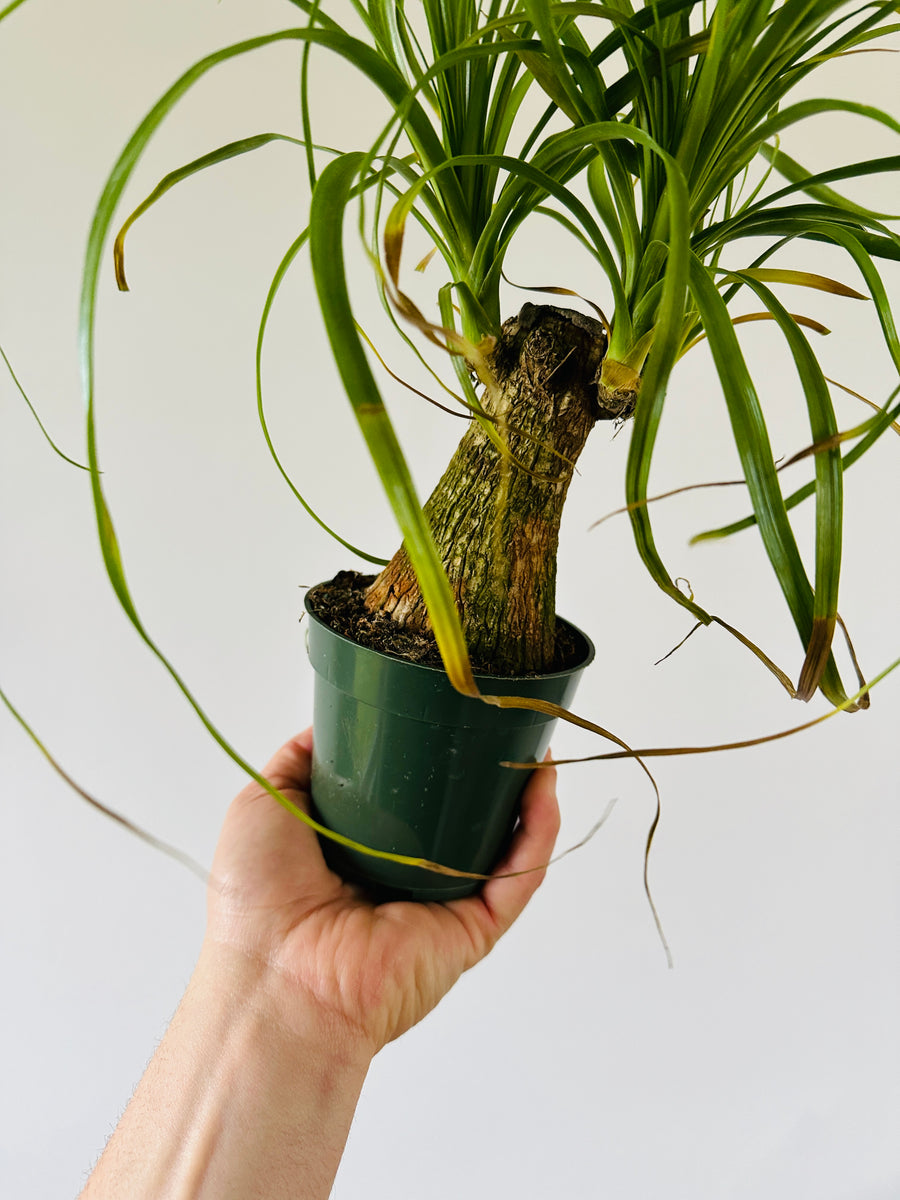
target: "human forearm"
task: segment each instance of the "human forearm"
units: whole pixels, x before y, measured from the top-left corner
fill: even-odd
[[[81,1200],[103,1200],[127,1194],[132,1200],[279,1199],[324,1200],[329,1194],[371,1054],[363,1039],[295,994],[295,989],[265,966],[226,948],[207,946],[180,1006],[83,1194]]]

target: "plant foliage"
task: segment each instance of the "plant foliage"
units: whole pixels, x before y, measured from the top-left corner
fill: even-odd
[[[353,0],[354,32],[344,27],[328,0],[292,0],[307,25],[228,48],[198,63],[156,106],[120,160],[97,214],[86,279],[86,341],[101,249],[116,202],[137,156],[159,122],[200,75],[232,57],[287,38],[302,43],[301,112],[312,193],[308,235],[322,312],[349,397],[416,568],[448,670],[458,688],[474,691],[459,622],[406,465],[355,322],[343,264],[344,214],[356,204],[379,279],[399,324],[450,350],[468,409],[502,448],[503,439],[482,414],[478,385],[491,386],[484,350],[500,330],[503,263],[514,239],[527,239],[535,214],[556,219],[591,255],[612,297],[605,384],[640,388],[626,469],[626,502],[639,554],[656,583],[705,624],[713,618],[676,586],[656,547],[646,493],[670,375],[677,360],[702,336],[710,344],[759,534],[806,652],[795,693],[808,700],[819,687],[835,705],[847,699],[831,650],[836,625],[841,559],[843,453],[827,382],[803,327],[768,285],[792,283],[861,296],[833,280],[763,264],[798,239],[831,242],[858,268],[875,308],[887,349],[900,370],[900,343],[876,260],[900,258],[900,241],[885,216],[844,198],[830,185],[898,169],[900,156],[886,157],[813,173],[779,149],[782,131],[814,117],[842,111],[900,133],[900,125],[885,112],[840,98],[791,101],[794,88],[821,65],[893,30],[894,5],[884,0],[855,7],[829,0],[733,0],[712,5],[670,0],[636,9],[626,0],[601,5],[584,0],[420,0]],[[750,292],[784,335],[806,398],[815,457],[816,561],[806,570],[781,488],[754,375],[734,331],[733,300]],[[308,89],[309,53],[331,53],[375,84],[387,101],[384,131],[373,145],[333,156],[321,172],[313,141],[315,102]],[[444,266],[434,314],[424,314],[402,290],[401,257],[404,231],[410,216],[425,230]],[[752,236],[756,257],[740,271],[723,268],[723,251]],[[186,174],[262,144],[252,138],[215,151],[182,171]],[[882,411],[863,430],[870,445],[890,422]]]
[[[503,431],[488,419],[480,399],[493,385],[488,353],[503,319],[500,294],[505,261],[513,242],[526,245],[536,220],[553,219],[581,247],[611,298],[602,385],[637,394],[623,497],[638,552],[655,583],[704,625],[716,619],[677,587],[655,544],[647,489],[670,377],[677,361],[701,340],[709,344],[753,510],[745,520],[700,536],[723,537],[755,525],[805,651],[796,687],[747,639],[720,620],[803,700],[820,690],[838,710],[866,703],[865,687],[848,697],[833,657],[841,568],[843,475],[900,415],[895,397],[853,430],[839,432],[827,381],[805,330],[820,325],[789,312],[773,288],[789,284],[871,299],[881,338],[900,373],[900,342],[878,261],[900,259],[894,218],[843,197],[839,185],[900,169],[897,154],[813,172],[781,149],[783,131],[814,118],[842,112],[900,134],[899,122],[883,111],[842,98],[793,100],[794,89],[823,64],[898,31],[893,0],[851,5],[830,0],[662,0],[635,8],[629,0],[288,0],[299,24],[223,48],[198,61],[169,88],[140,123],[110,173],[93,218],[84,271],[80,321],[89,467],[104,562],[116,595],[140,635],[161,659],[215,738],[245,770],[286,803],[223,739],[147,632],[129,589],[100,470],[95,413],[93,345],[98,282],[116,221],[115,266],[123,288],[126,231],[171,189],[203,170],[279,141],[294,142],[305,156],[310,184],[310,216],[276,269],[259,328],[257,379],[268,317],[285,274],[308,244],[322,313],[347,394],[416,570],[448,673],[459,690],[478,695],[453,599],[355,318],[344,262],[344,243],[356,217],[385,303],[412,354],[421,355],[422,340],[444,347],[455,373],[463,415],[479,421],[498,450],[507,454]],[[242,138],[171,171],[121,225],[120,202],[146,145],[191,88],[212,70],[280,43],[298,46],[298,129]],[[806,400],[815,479],[784,497],[752,365],[743,354],[734,326],[747,319],[771,319],[784,337]],[[308,67],[313,54],[326,56],[372,83],[384,99],[384,127],[374,143],[337,150],[317,145]],[[424,231],[443,267],[432,310],[425,312],[404,291],[402,249],[410,218]],[[799,240],[836,246],[862,280],[863,292],[790,266],[791,245]],[[815,560],[808,569],[798,547],[790,512],[810,496],[815,500]],[[607,730],[567,715],[622,747],[611,755],[639,756]],[[751,238],[754,258],[735,267],[734,253]],[[258,402],[263,434],[285,479],[266,426],[260,386]],[[759,312],[735,314],[736,298],[751,297]],[[1,22],[25,1],[15,0],[0,9]]]
[[[896,30],[893,3],[878,0],[856,7],[829,0],[724,0],[714,5],[668,0],[635,9],[627,0],[603,4],[582,0],[352,0],[353,29],[329,0],[289,0],[305,24],[227,47],[197,62],[154,106],[125,148],[100,199],[90,237],[82,301],[82,334],[94,492],[107,569],[122,603],[145,636],[127,589],[100,478],[94,426],[92,342],[96,289],[107,237],[134,165],[156,129],[197,80],[229,60],[289,40],[301,47],[300,119],[311,187],[310,221],[278,267],[263,322],[286,269],[307,238],[323,316],[351,404],[415,566],[448,672],[457,688],[477,695],[454,603],[355,319],[342,255],[348,214],[355,206],[380,286],[413,353],[417,336],[445,347],[452,358],[466,409],[502,450],[504,434],[487,420],[478,395],[492,384],[486,353],[500,329],[503,264],[514,239],[527,239],[535,216],[554,218],[590,255],[612,297],[604,385],[638,392],[627,465],[625,502],[639,553],[654,581],[703,624],[715,619],[677,587],[656,547],[646,493],[670,375],[677,360],[702,338],[710,345],[760,537],[805,650],[795,694],[808,700],[819,687],[835,706],[849,703],[831,651],[838,619],[843,468],[886,429],[897,413],[884,408],[858,429],[858,446],[844,452],[827,382],[803,326],[784,306],[770,286],[787,282],[857,296],[862,294],[821,276],[763,264],[798,239],[832,243],[855,265],[872,300],[887,350],[900,370],[900,343],[877,259],[900,259],[900,242],[887,217],[844,198],[831,184],[897,170],[900,157],[891,156],[814,173],[780,150],[781,132],[813,117],[844,111],[900,134],[900,124],[881,110],[839,98],[792,100],[792,90],[822,64]],[[815,483],[785,502],[753,373],[735,333],[734,299],[749,292],[785,337],[805,396],[815,460]],[[307,85],[310,53],[333,55],[375,85],[385,99],[385,126],[373,145],[323,154],[314,141],[315,100]],[[433,313],[424,313],[403,290],[401,264],[404,231],[411,216],[424,229],[444,267]],[[126,222],[116,246],[120,272],[125,229],[175,182],[284,135],[263,134],[217,149],[169,175]],[[790,507],[808,494],[815,496],[815,562],[806,569],[791,522]],[[739,270],[723,266],[725,250],[753,237],[756,257]]]

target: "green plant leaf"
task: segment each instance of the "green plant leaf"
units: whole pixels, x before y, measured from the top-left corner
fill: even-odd
[[[56,444],[42,422],[35,408],[24,389],[13,368],[2,346],[0,346],[0,355],[16,388],[27,406],[45,439],[54,452],[64,461],[78,469],[87,471],[90,469],[87,465],[80,463],[66,455]]]
[[[431,531],[420,504],[408,468],[356,330],[345,277],[343,246],[343,215],[364,156],[356,152],[334,160],[322,172],[313,195],[310,219],[310,239],[312,268],[325,327],[345,389],[403,537],[409,557],[418,578],[437,644],[453,686],[466,695],[477,695],[455,601],[435,547]]]
[[[224,145],[167,174],[127,218],[120,228],[114,242],[113,251],[115,272],[118,288],[122,291],[129,291],[124,264],[125,239],[132,225],[169,190],[187,178],[208,168],[279,141],[303,147],[305,142],[287,135],[269,132],[248,137]],[[335,155],[339,152],[322,147]]]
[[[77,783],[65,770],[0,687],[0,700],[50,765],[66,784],[88,804],[107,818],[112,820],[148,845],[183,865],[205,883],[209,882],[209,876],[205,869],[190,856],[142,828],[96,798]]]
[[[634,750],[609,752],[577,758],[547,760],[543,763],[510,764],[535,769],[595,761],[610,761],[631,758],[648,758],[698,755],[744,749],[785,739],[815,727],[843,712],[852,711],[865,705],[861,703],[872,689],[900,667],[900,658],[897,658],[855,693],[825,713],[799,725],[771,734],[726,743],[671,747],[650,747]]]
[[[798,699],[808,700],[813,696],[828,666],[836,622],[842,548],[842,475],[840,450],[836,447],[829,451],[816,454],[816,515],[815,584],[812,628],[806,657],[797,687]],[[736,272],[758,296],[781,328],[792,354],[807,402],[813,443],[823,443],[836,436],[838,429],[827,383],[810,345],[798,326],[773,294],[758,277],[759,273]]]
[[[727,272],[743,279],[752,279],[758,281],[788,284],[794,286],[800,286],[848,298],[867,300],[867,296],[834,279],[817,274],[804,271],[770,268],[746,268],[738,272]]]
[[[900,416],[900,403],[891,408],[891,402],[900,391],[899,385],[894,390],[883,408],[872,418],[857,428],[857,434],[862,436],[861,442],[842,456],[842,473],[844,473],[867,452],[878,439]],[[727,537],[752,527],[758,523],[755,515],[751,515],[724,526],[702,532],[691,538],[690,544]],[[803,485],[785,499],[786,509],[791,509],[815,493],[815,481]]]
[[[3,9],[0,9],[0,22],[23,4],[26,0],[11,0],[11,3],[7,4]]]
[[[900,133],[900,123],[883,111],[872,106],[836,99],[812,99],[797,103],[777,112],[742,138],[737,139],[719,161],[705,188],[697,193],[694,199],[698,210],[703,211],[712,204],[717,194],[722,191],[726,180],[736,177],[763,145],[791,126],[814,116],[843,112],[860,116],[885,126],[896,133]]]
[[[274,787],[235,750],[210,719],[178,672],[144,626],[129,590],[113,522],[102,488],[97,442],[94,378],[95,315],[100,264],[104,245],[119,199],[142,152],[156,129],[182,96],[209,71],[227,60],[282,41],[302,41],[307,38],[327,44],[384,84],[387,91],[397,90],[397,83],[370,48],[339,32],[290,29],[240,42],[201,59],[186,71],[150,110],[127,143],[112,170],[97,205],[90,230],[84,266],[79,320],[80,350],[92,491],[102,556],[110,583],[133,627],[152,653],[157,657],[214,740],[234,762],[290,812],[324,836],[365,854],[445,872],[450,869],[363,846],[322,827]],[[401,95],[406,91],[401,79]]]
[[[385,566],[388,560],[374,556],[350,543],[329,527],[302,496],[286,471],[275,448],[266,420],[263,402],[262,373],[262,361],[265,335],[271,311],[281,285],[291,265],[308,240],[309,232],[307,227],[294,241],[288,249],[279,264],[269,288],[264,305],[258,329],[256,352],[256,382],[258,419],[270,454],[276,466],[292,493],[313,520],[331,537],[353,554],[374,565]]]
[[[706,269],[695,257],[691,265],[690,287],[705,327],[728,409],[734,437],[764,546],[804,646],[807,650],[813,642],[815,617],[820,615],[790,524],[780,487],[762,410],[726,307]],[[832,704],[842,704],[846,699],[834,661],[829,660],[819,685]],[[802,338],[798,328],[779,305],[779,314],[785,318],[785,333],[789,328]],[[827,591],[819,598],[819,605],[829,606],[830,595]],[[767,290],[756,281],[747,280],[756,289]],[[834,563],[826,564],[832,572]]]
[[[872,160],[846,168],[814,174],[781,150],[764,144],[759,147],[759,152],[782,175],[793,185],[767,197],[766,203],[770,204],[794,191],[802,191],[822,203],[842,208],[851,213],[880,220],[898,219],[897,215],[874,211],[852,202],[825,184],[842,178],[855,179],[880,171],[896,172],[900,167],[900,157],[895,156],[886,159]]]

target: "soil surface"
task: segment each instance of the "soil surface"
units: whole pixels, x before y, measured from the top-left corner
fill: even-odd
[[[404,628],[383,612],[369,612],[364,605],[364,592],[376,576],[341,570],[332,580],[315,586],[309,590],[307,599],[312,611],[318,619],[337,632],[364,646],[423,665],[441,668],[442,662],[434,636],[430,631],[412,631]],[[577,664],[579,653],[576,639],[564,624],[556,622],[556,655],[552,671],[561,671]],[[473,656],[472,665],[475,674],[501,674],[490,663],[477,661]]]

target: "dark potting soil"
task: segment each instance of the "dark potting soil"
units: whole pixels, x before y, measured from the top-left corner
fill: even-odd
[[[408,631],[397,624],[384,612],[369,612],[364,606],[364,591],[376,577],[352,571],[341,571],[330,581],[316,585],[309,590],[307,600],[312,611],[318,619],[335,631],[366,647],[423,665],[441,668],[442,662],[433,634]],[[552,671],[562,671],[577,664],[580,648],[569,628],[557,621],[556,636],[556,656]],[[473,671],[478,674],[498,674],[489,663],[472,659]]]

